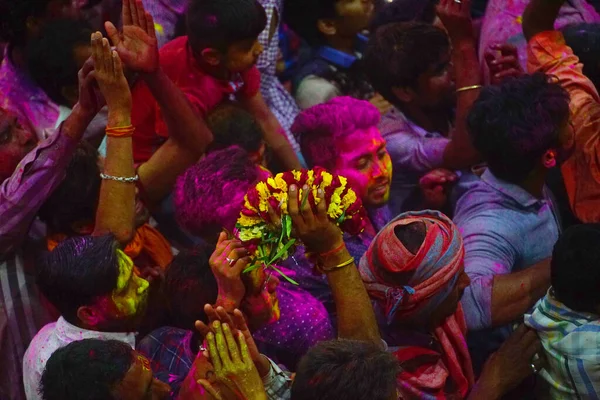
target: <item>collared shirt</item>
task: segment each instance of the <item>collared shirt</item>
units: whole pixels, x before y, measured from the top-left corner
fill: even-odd
[[[296,101],[301,109],[306,109],[318,104],[324,103],[338,96],[349,96],[364,100],[369,100],[375,95],[375,91],[369,83],[361,69],[362,51],[367,39],[360,34],[357,38],[356,52],[353,56],[328,46],[322,46],[316,50],[311,60],[302,65],[294,79],[295,85],[295,95]]]
[[[571,153],[567,160],[560,165],[570,205],[576,217],[584,223],[596,223],[600,221],[600,97],[594,85],[582,72],[582,65],[565,42],[562,33],[554,31],[547,31],[539,34],[532,38],[529,44],[529,64],[527,69],[531,72],[540,71],[557,77],[562,87],[566,89],[570,96],[571,125],[574,131],[574,146],[570,149]]]
[[[4,53],[4,57],[0,66],[0,108],[14,113],[24,125],[29,127],[31,131],[36,133],[38,140],[44,139],[46,130],[54,128],[59,112],[58,106],[47,96],[45,92],[32,81],[28,74],[21,70],[12,63],[10,56],[10,46],[7,46]]]
[[[600,349],[598,345],[600,330],[600,316],[595,314],[574,311],[555,298],[551,287],[543,299],[536,306],[532,313],[525,316],[525,323],[536,331],[542,343],[548,364],[540,371],[539,376],[548,383],[551,399],[597,399],[600,392]]]
[[[92,331],[80,328],[69,323],[61,316],[57,322],[48,324],[40,330],[31,342],[25,354],[23,361],[23,377],[27,399],[42,399],[38,392],[41,378],[43,371],[48,360],[55,351],[73,342],[86,339],[117,340],[125,343],[135,349],[135,333],[115,333]]]
[[[467,326],[471,332],[470,341],[471,348],[485,347],[478,350],[476,355],[495,351],[511,331],[502,327],[490,329],[492,321],[491,306],[494,276],[521,271],[551,256],[553,247],[560,233],[560,224],[554,209],[550,192],[545,187],[543,199],[537,199],[519,186],[497,179],[488,168],[482,175],[480,180],[473,183],[457,204],[454,220],[463,237],[465,252],[464,267],[471,280],[470,286],[465,290],[462,301]]]
[[[494,43],[510,43],[517,47],[519,55],[519,60],[523,68],[526,69],[528,56],[526,39],[523,34],[522,17],[529,0],[488,0],[487,6],[481,29],[479,51],[480,63],[481,67],[486,65],[484,56],[490,45]],[[568,0],[561,8],[555,24],[556,29],[561,29],[567,25],[581,23],[595,23],[600,22],[600,16],[593,7],[584,0]],[[489,68],[483,67],[484,76],[489,83]]]
[[[165,73],[186,96],[197,113],[203,117],[231,95],[241,99],[248,99],[253,97],[260,91],[260,74],[256,66],[250,69],[234,76],[230,82],[217,79],[203,71],[198,65],[189,46],[187,35],[171,41],[160,50],[160,63]],[[133,138],[134,159],[137,164],[148,160],[157,148],[161,146],[169,135],[167,126],[162,117],[160,108],[146,84],[141,81],[136,84],[132,92],[133,99],[132,122],[136,129]]]
[[[294,99],[288,91],[283,87],[276,74],[277,60],[278,62],[280,52],[279,47],[279,36],[276,28],[274,32],[273,37],[269,38],[273,18],[276,16],[281,20],[282,12],[282,0],[258,0],[265,9],[267,17],[267,22],[265,30],[258,37],[259,42],[264,47],[264,51],[259,58],[257,63],[257,67],[261,74],[261,93],[265,101],[277,119],[284,130],[287,138],[295,152],[300,158],[303,164],[305,164],[300,151],[300,147],[295,137],[291,132],[290,129],[296,117],[300,111]]]
[[[379,126],[380,131],[387,143],[386,147],[390,155],[393,167],[393,173],[390,197],[390,207],[394,215],[419,208],[422,203],[419,187],[419,181],[422,176],[432,170],[441,167],[445,150],[450,140],[437,132],[429,132],[412,122],[399,109],[393,108],[387,114],[383,116]]]
[[[151,363],[154,377],[170,385],[172,390],[172,398],[176,398],[182,384],[189,372],[196,357],[192,349],[191,341],[194,336],[192,331],[171,327],[162,327],[152,332],[139,342],[137,350],[147,356]],[[263,383],[269,399],[276,400],[281,399],[285,400],[290,398],[291,379],[289,374],[283,370],[270,359],[271,367],[268,375],[263,378]]]

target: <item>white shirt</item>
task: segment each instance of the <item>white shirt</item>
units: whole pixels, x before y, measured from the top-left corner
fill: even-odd
[[[86,339],[117,340],[125,343],[135,348],[135,333],[111,333],[86,330],[75,326],[69,323],[61,316],[57,322],[48,324],[42,328],[32,340],[25,354],[23,361],[23,378],[27,400],[42,399],[38,391],[41,378],[43,372],[47,361],[56,350],[67,345],[72,342]]]

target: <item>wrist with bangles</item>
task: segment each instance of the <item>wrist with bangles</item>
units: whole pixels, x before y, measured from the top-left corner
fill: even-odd
[[[331,272],[353,264],[355,260],[348,252],[344,243],[343,240],[341,244],[333,249],[326,252],[314,255],[315,265],[315,270],[322,274]]]
[[[476,84],[478,85],[474,85],[458,88],[460,89],[456,89],[455,93],[460,93],[483,88],[483,85],[482,85]]]

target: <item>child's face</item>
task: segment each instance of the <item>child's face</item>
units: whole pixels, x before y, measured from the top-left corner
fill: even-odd
[[[258,42],[258,39],[250,39],[235,43],[229,46],[223,59],[224,67],[231,72],[243,72],[253,67],[257,62],[264,49],[262,45]]]

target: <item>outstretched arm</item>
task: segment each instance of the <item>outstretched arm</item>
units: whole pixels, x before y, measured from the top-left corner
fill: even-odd
[[[112,23],[108,22],[104,25],[121,58],[127,67],[140,73],[161,108],[162,113],[169,130],[169,139],[146,163],[140,166],[138,172],[146,201],[156,204],[169,193],[177,176],[199,159],[212,139],[212,135],[203,118],[196,113],[181,90],[173,83],[160,67],[156,35],[152,16],[145,11],[141,0],[123,0],[123,32],[120,34]]]

